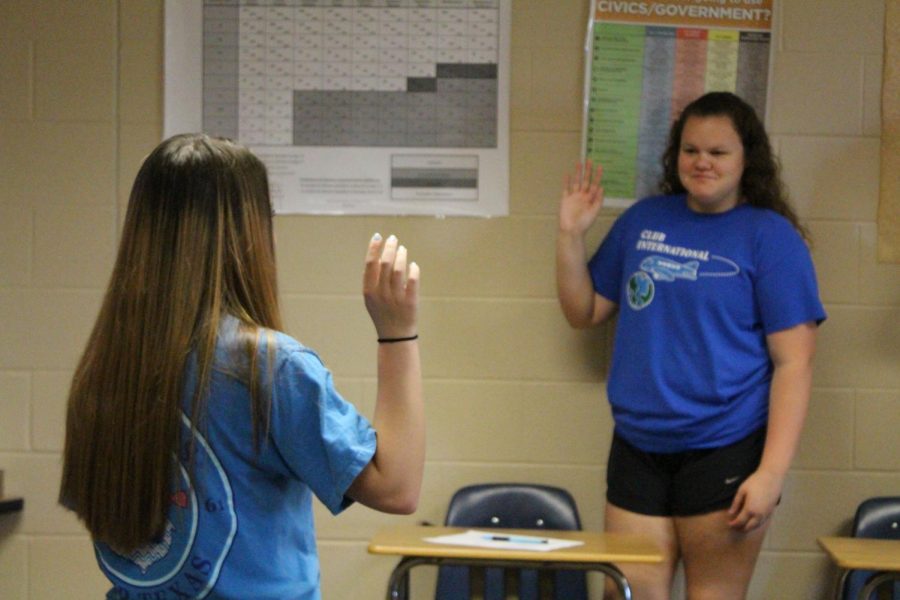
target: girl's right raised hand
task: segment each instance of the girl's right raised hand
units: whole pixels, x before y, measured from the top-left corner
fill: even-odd
[[[604,200],[604,191],[601,185],[602,171],[602,165],[594,165],[590,158],[583,163],[577,163],[574,173],[566,173],[563,190],[560,202],[559,221],[560,232],[581,236],[589,229],[596,219]]]
[[[377,232],[370,241],[366,257],[363,286],[363,293],[366,307],[372,320],[379,338],[403,338],[417,335],[417,321],[418,291],[420,271],[418,265],[414,262],[407,264],[407,249],[399,243],[396,237],[391,235],[385,241]]]

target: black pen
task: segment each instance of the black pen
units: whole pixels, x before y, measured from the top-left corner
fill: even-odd
[[[538,538],[534,537],[518,536],[488,535],[483,538],[490,541],[508,542],[513,543],[521,543],[544,544],[548,543],[547,539]]]

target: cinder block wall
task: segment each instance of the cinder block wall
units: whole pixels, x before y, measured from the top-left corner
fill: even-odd
[[[611,427],[603,390],[610,331],[572,332],[566,326],[556,305],[553,276],[555,214],[562,173],[576,162],[580,138],[582,55],[588,0],[513,0],[510,217],[491,219],[286,216],[277,218],[280,281],[289,332],[321,352],[346,397],[370,412],[374,396],[374,332],[365,315],[359,292],[362,254],[371,232],[399,234],[423,268],[422,343],[429,423],[428,460],[423,500],[416,516],[386,517],[355,506],[338,519],[317,511],[325,598],[380,598],[393,560],[366,555],[366,540],[379,527],[400,522],[441,521],[451,493],[462,484],[496,480],[525,480],[565,486],[576,496],[587,529],[601,529],[605,458]],[[0,517],[0,597],[10,599],[99,598],[106,588],[82,526],[56,505],[67,385],[95,315],[111,268],[129,187],[142,157],[159,141],[162,127],[162,2],[121,0],[5,0],[0,3],[0,467],[6,471],[6,493],[25,497],[25,512]],[[818,535],[845,533],[856,504],[868,496],[900,493],[900,368],[900,266],[878,264],[875,257],[883,0],[784,0],[779,3],[770,127],[796,205],[815,236],[814,254],[829,318],[821,333],[809,424],[752,584],[751,598],[824,598],[834,573],[814,541]],[[414,577],[415,598],[426,597],[434,573]],[[616,215],[608,210],[591,236],[598,241]]]

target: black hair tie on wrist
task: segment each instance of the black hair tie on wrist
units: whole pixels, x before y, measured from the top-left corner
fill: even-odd
[[[378,338],[377,341],[379,343],[396,343],[401,342],[412,341],[418,339],[418,334],[406,337],[390,338]]]

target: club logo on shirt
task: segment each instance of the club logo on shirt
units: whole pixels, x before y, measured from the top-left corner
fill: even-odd
[[[693,260],[684,263],[661,256],[657,255],[653,255],[646,258],[641,262],[640,267],[643,271],[650,273],[655,280],[660,280],[672,282],[678,279],[696,280],[699,267],[699,261]]]
[[[640,310],[646,307],[652,302],[655,291],[655,286],[651,277],[643,271],[637,271],[628,279],[627,296],[627,300],[630,307],[635,310]]]
[[[144,546],[127,555],[117,553],[103,543],[95,543],[95,550],[104,571],[116,585],[108,597],[120,599],[168,597],[202,598],[208,595],[217,582],[222,564],[230,549],[237,529],[237,521],[230,483],[222,466],[203,436],[191,427],[189,420],[182,414],[182,440],[194,436],[194,473],[204,473],[202,481],[194,485],[184,464],[188,463],[189,441],[184,444],[178,467],[179,480],[170,498],[170,506],[164,532],[160,539]]]

